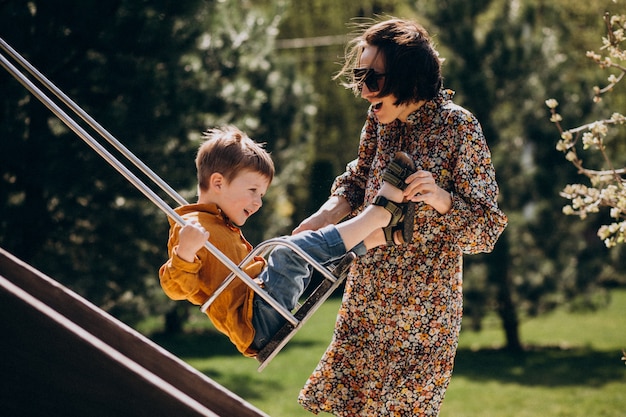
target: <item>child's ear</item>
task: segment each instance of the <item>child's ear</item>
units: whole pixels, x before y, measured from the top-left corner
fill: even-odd
[[[211,188],[217,191],[220,190],[225,182],[225,178],[224,177],[221,173],[215,172],[210,177],[210,182],[209,180],[210,188]]]

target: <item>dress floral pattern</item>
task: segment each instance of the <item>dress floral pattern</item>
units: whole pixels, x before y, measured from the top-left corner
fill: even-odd
[[[328,412],[338,416],[437,416],[452,374],[462,315],[462,255],[491,251],[508,220],[497,206],[498,188],[489,150],[479,123],[471,113],[451,101],[454,92],[443,89],[440,94],[409,116],[406,123],[379,124],[370,110],[361,135],[358,157],[335,182],[332,193],[346,198],[356,213],[372,201],[381,185],[382,173],[396,151],[405,151],[413,158],[417,168],[432,172],[438,186],[453,193],[453,207],[443,216],[427,204],[417,203],[413,243],[407,245],[378,247],[358,259],[348,276],[344,295],[331,343],[299,395],[300,404],[313,413]]]

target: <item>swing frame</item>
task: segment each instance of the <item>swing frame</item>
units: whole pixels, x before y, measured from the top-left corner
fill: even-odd
[[[237,278],[241,280],[285,318],[286,323],[256,357],[260,364],[257,371],[262,371],[321,305],[344,280],[349,266],[356,256],[351,251],[335,265],[327,267],[319,263],[297,246],[285,238],[278,237],[259,243],[238,266],[209,241],[205,241],[205,248],[229,269],[230,273],[211,296],[201,305],[200,309],[204,314],[220,294]],[[276,246],[288,247],[320,273],[324,279],[305,301],[292,312],[288,310],[273,298],[258,284],[240,268],[253,256],[265,256]],[[36,98],[43,104],[69,128],[170,218],[180,225],[185,226],[186,222],[179,214],[104,147],[89,133],[73,119],[37,85],[0,52],[0,65],[6,70]],[[111,134],[8,44],[4,39],[0,38],[0,49],[50,93],[118,151],[123,156],[179,205],[187,205],[187,201],[164,181]]]

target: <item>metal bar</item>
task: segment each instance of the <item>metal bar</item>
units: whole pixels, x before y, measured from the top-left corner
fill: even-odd
[[[155,193],[121,163],[108,151],[69,116],[55,103],[8,61],[4,55],[0,54],[0,64],[65,124],[103,158],[159,208],[175,221],[183,227],[186,223],[183,218],[179,215]],[[292,324],[297,325],[298,321],[291,313],[264,291],[243,271],[211,243],[207,241],[204,246],[233,273],[241,279]]]
[[[0,37],[0,46],[10,57],[16,61],[26,70],[41,83],[76,114],[111,144],[130,161],[164,191],[180,205],[185,205],[189,203],[156,174],[111,134],[94,119],[50,81],[7,43]]]
[[[292,242],[282,237],[269,239],[259,244],[249,253],[239,265],[241,266],[246,264],[248,260],[259,254],[269,248],[277,246],[284,246],[289,248],[311,265],[324,276],[324,278],[334,283],[337,279],[329,270],[320,264],[307,253],[303,251],[300,247],[296,245]],[[234,279],[235,275],[231,273],[212,294],[206,302],[202,304],[201,309],[205,314],[209,307]]]

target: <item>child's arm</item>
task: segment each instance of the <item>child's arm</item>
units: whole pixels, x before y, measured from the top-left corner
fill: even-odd
[[[197,221],[191,221],[182,228],[179,233],[179,243],[177,251],[177,255],[182,259],[188,262],[194,262],[197,251],[204,246],[209,237],[209,232],[204,229]]]
[[[179,230],[179,232],[170,237],[170,241],[168,245],[170,248],[170,257],[166,263],[160,268],[159,273],[161,286],[164,291],[171,299],[178,300],[186,299],[192,302],[197,302],[196,298],[200,289],[200,283],[198,273],[202,264],[195,254],[204,246],[209,234],[205,229],[196,222],[192,221]]]

